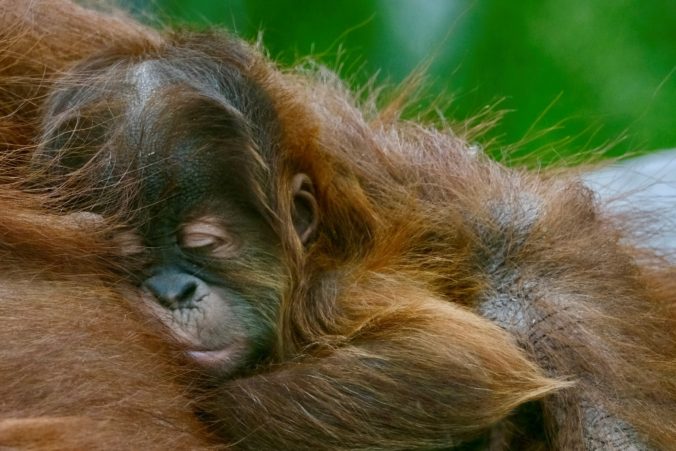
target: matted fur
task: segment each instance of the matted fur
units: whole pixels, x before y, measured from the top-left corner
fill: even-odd
[[[91,12],[62,1],[47,0],[21,5],[2,1],[0,60],[0,140],[17,158],[5,164],[8,181],[34,176],[23,169],[21,156],[40,144],[44,100],[61,83],[82,83],[99,73],[79,73],[72,65],[101,51],[104,68],[119,54],[137,62],[185,49],[211,60],[237,58],[241,74],[257,82],[271,98],[283,133],[276,154],[261,153],[256,194],[277,220],[291,278],[281,309],[273,363],[244,378],[220,382],[200,400],[222,442],[243,449],[432,449],[459,446],[482,449],[669,449],[676,441],[675,270],[660,261],[638,265],[633,252],[621,245],[622,229],[596,204],[593,194],[575,180],[509,169],[469,150],[467,144],[447,131],[399,120],[392,108],[365,113],[334,75],[324,70],[282,72],[256,50],[224,34],[157,34],[129,20]],[[179,416],[173,407],[191,407],[172,373],[181,370],[166,351],[151,355],[146,351],[160,345],[151,331],[119,336],[116,314],[134,330],[143,325],[99,280],[108,280],[105,267],[95,279],[87,266],[73,266],[68,277],[49,267],[36,276],[34,267],[65,245],[86,261],[106,261],[106,246],[97,243],[78,245],[66,231],[54,231],[55,240],[39,240],[44,212],[36,205],[22,223],[8,218],[8,236],[25,236],[33,251],[23,252],[9,238],[2,242],[18,280],[67,280],[30,288],[7,279],[1,306],[5,318],[19,318],[5,329],[17,337],[3,354],[0,379],[17,381],[5,395],[0,432],[28,443],[36,436],[35,449],[47,449],[62,440],[81,440],[81,423],[108,417],[111,429],[94,430],[86,438],[104,448],[153,448],[152,436],[159,450],[171,440],[146,416],[135,417],[123,406],[97,402],[101,388],[123,382],[123,389],[148,394],[146,365],[158,365],[155,395],[136,400],[186,433],[202,434],[184,410]],[[78,365],[77,357],[65,352],[43,354],[34,349],[31,308],[43,313],[50,349],[68,350],[65,337],[80,330],[77,318],[95,317],[98,325],[79,349],[103,362],[110,353],[105,343],[130,362],[112,377],[106,365]],[[298,171],[309,174],[315,186],[320,215],[320,231],[307,250],[296,239],[291,220],[287,181]],[[36,358],[48,359],[52,377],[34,380],[20,368]],[[40,293],[65,300],[54,311],[41,308]],[[46,399],[26,396],[38,390],[54,394]],[[15,206],[27,195],[9,190]],[[69,178],[62,187],[82,187]],[[110,300],[91,307],[95,298]],[[92,176],[84,170],[76,181]],[[20,310],[11,299],[23,300]],[[77,388],[78,398],[67,395]]]

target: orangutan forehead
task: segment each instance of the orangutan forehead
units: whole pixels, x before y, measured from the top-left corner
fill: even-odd
[[[140,195],[151,205],[174,196],[185,198],[181,203],[187,205],[209,193],[224,191],[240,192],[241,203],[254,205],[262,191],[256,187],[263,162],[269,160],[281,132],[275,108],[264,88],[246,74],[246,64],[192,49],[187,45],[170,47],[131,62],[121,51],[98,56],[82,63],[61,79],[49,101],[46,118],[44,142],[34,161],[48,161],[60,175],[77,174],[77,182],[97,189],[87,189],[84,203],[97,203],[89,197],[129,198],[127,194],[114,195],[116,191],[140,184],[142,189],[131,188],[127,191]]]
[[[220,90],[220,84],[199,74],[190,75],[164,66],[160,61],[147,61],[130,70],[130,79],[135,89],[127,109],[124,134],[128,147],[132,149],[142,176],[144,204],[152,205],[163,199],[171,198],[173,204],[187,207],[218,192],[240,192],[240,200],[247,204],[255,203],[253,199],[246,199],[253,189],[241,190],[251,183],[256,166],[258,151],[266,145],[255,132],[271,124],[255,124],[250,111],[242,111],[241,92],[231,95]],[[229,81],[232,89],[236,83],[245,83],[241,77]],[[265,108],[265,105],[249,103],[249,108]],[[244,92],[249,88],[241,87]]]

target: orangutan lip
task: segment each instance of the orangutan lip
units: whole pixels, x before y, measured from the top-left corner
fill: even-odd
[[[193,362],[205,368],[222,370],[224,368],[228,368],[238,357],[238,355],[241,351],[242,345],[235,342],[223,345],[220,349],[218,347],[212,348],[201,344],[199,338],[188,332],[181,327],[177,327],[174,323],[173,313],[161,306],[152,295],[146,292],[142,292],[141,297],[143,306],[166,327],[169,332],[186,357]]]
[[[231,346],[226,347],[226,348],[218,350],[192,350],[186,351],[186,355],[192,360],[201,365],[207,367],[219,366],[231,359],[233,351]]]

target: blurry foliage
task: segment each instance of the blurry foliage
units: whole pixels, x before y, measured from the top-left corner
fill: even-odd
[[[290,65],[307,54],[338,71],[356,87],[365,84],[375,73],[377,82],[399,83],[416,68],[429,63],[426,103],[442,95],[452,99],[442,113],[454,123],[495,109],[509,112],[481,140],[489,143],[487,150],[498,157],[508,155],[534,165],[562,159],[570,162],[579,152],[602,148],[605,156],[632,155],[676,146],[676,128],[673,124],[676,107],[676,0],[524,0],[517,2],[502,0],[333,0],[326,1],[258,0],[123,0],[138,11],[147,11],[165,24],[224,25],[247,39],[255,39],[262,30],[264,44],[274,59]]]

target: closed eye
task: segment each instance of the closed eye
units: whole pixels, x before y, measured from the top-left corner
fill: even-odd
[[[232,256],[239,247],[237,243],[222,224],[216,218],[210,217],[202,217],[183,226],[179,233],[179,244],[183,249],[196,251],[209,254],[209,256],[220,258],[227,258]]]

